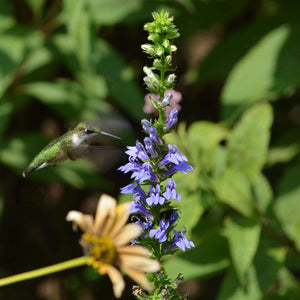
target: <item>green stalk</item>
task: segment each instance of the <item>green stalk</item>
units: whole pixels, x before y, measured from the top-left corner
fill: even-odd
[[[60,263],[34,270],[18,274],[4,278],[0,279],[0,286],[3,286],[22,281],[38,277],[57,272],[76,267],[84,265],[87,263],[87,256],[83,256]]]

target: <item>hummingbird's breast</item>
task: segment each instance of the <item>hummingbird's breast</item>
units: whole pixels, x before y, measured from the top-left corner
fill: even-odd
[[[73,132],[71,140],[72,142],[73,147],[76,148],[80,146],[82,144],[83,140],[84,139],[80,138],[78,134],[74,133]]]

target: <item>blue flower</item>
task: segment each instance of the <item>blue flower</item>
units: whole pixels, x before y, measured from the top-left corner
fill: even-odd
[[[149,137],[145,137],[147,138],[144,138],[144,141],[145,147],[147,151],[151,156],[152,157],[154,158],[158,156],[158,155],[153,145],[152,141]]]
[[[169,151],[168,152],[165,156],[160,162],[159,164],[160,166],[164,166],[169,165],[167,170],[164,174],[165,176],[169,176],[177,172],[178,171],[182,172],[185,174],[189,171],[193,172],[193,168],[187,163],[187,159],[186,156],[179,152],[177,152],[178,149],[176,145],[170,145],[169,143],[168,147]]]
[[[152,170],[152,166],[151,166],[150,162],[146,162],[142,164],[136,164],[136,168],[132,170],[133,172],[131,176],[131,178],[135,180],[138,183],[140,183],[144,181],[149,180],[156,182],[158,182],[158,179],[154,174]]]
[[[167,177],[179,171],[185,174],[187,174],[187,171],[193,172],[193,168],[189,164],[185,162],[182,162],[177,165],[172,165],[163,175]]]
[[[154,237],[160,241],[158,242],[162,242],[161,243],[166,241],[167,240],[166,231],[169,227],[169,222],[164,219],[163,219],[160,221],[159,228],[155,229],[151,229],[149,233],[149,234],[150,237]]]
[[[151,229],[153,224],[152,221],[143,221],[140,219],[138,217],[136,221],[135,219],[135,223],[139,225],[143,228],[144,232],[143,231],[142,235],[145,236],[145,232],[149,231],[150,227]]]
[[[127,146],[127,150],[128,149],[125,153],[134,159],[138,158],[139,159],[142,161],[150,159],[143,145],[138,141],[136,141],[136,146]]]
[[[175,199],[179,202],[181,198],[181,194],[180,196],[176,191],[176,182],[172,179],[170,178],[167,183],[166,190],[163,194],[163,195],[166,200]]]
[[[126,194],[132,193],[136,196],[138,196],[141,200],[145,201],[147,197],[146,194],[139,184],[130,184],[122,188],[121,189],[121,193]]]
[[[154,175],[150,162],[146,162],[142,163],[136,161],[131,157],[129,157],[129,163],[126,164],[118,169],[119,170],[125,173],[132,172],[131,178],[135,180],[138,184],[144,181],[149,180],[156,182],[158,182],[158,178]]]
[[[160,107],[165,107],[171,104],[170,103],[170,102],[173,96],[172,93],[168,93],[163,99],[161,103]]]
[[[173,145],[169,144],[168,147],[169,151],[168,152],[165,156],[160,162],[159,165],[162,166],[172,163],[178,165],[180,162],[187,161],[187,158],[181,153],[176,151],[178,150],[178,149],[176,145]]]
[[[177,123],[178,119],[178,110],[175,108],[170,112],[168,120],[165,127],[163,128],[166,130],[170,129],[173,125]]]
[[[186,238],[184,235],[186,232],[186,230],[182,232],[183,231],[179,232],[175,230],[173,230],[174,236],[172,241],[174,245],[175,245],[181,249],[183,251],[185,251],[186,248],[190,249],[191,247],[195,247],[194,243]]]
[[[160,196],[160,186],[158,183],[154,189],[152,185],[150,185],[149,191],[149,195],[146,199],[146,201],[149,206],[156,205],[158,204],[163,205],[165,201],[166,201],[164,197]]]
[[[176,211],[172,211],[172,213],[168,221],[164,219],[161,220],[157,229],[152,229],[150,230],[149,235],[150,237],[154,237],[160,241],[158,242],[163,242],[167,240],[166,232],[168,228],[174,224],[174,223],[179,217]]]
[[[136,199],[135,200],[134,202],[131,202],[131,208],[130,212],[133,213],[137,213],[147,218],[148,221],[148,219],[152,220],[153,218],[152,214],[147,209],[142,202],[141,202]]]
[[[141,122],[142,126],[144,130],[149,136],[152,141],[156,144],[158,145],[162,145],[163,144],[158,135],[156,128],[152,126],[150,122],[148,120],[144,119]]]
[[[128,184],[128,185],[122,188],[121,189],[121,193],[125,194],[134,193],[135,193],[136,187],[136,185],[134,184]]]

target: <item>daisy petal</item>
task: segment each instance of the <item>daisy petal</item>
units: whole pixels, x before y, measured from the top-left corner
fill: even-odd
[[[125,269],[127,270],[124,270],[129,277],[134,281],[140,285],[141,287],[150,292],[154,290],[154,286],[150,283],[144,273],[135,270],[129,269]]]
[[[122,246],[118,248],[118,253],[121,255],[125,254],[130,255],[142,256],[147,257],[151,255],[150,251],[143,247],[138,245],[128,245],[130,246],[125,245],[127,246]]]
[[[119,233],[118,235],[117,235],[113,238],[115,242],[116,247],[122,246],[126,244],[132,240],[136,238],[141,234],[143,229],[142,228],[140,225],[131,223],[126,225],[125,225]]]
[[[129,213],[131,206],[131,204],[129,203],[123,203],[125,204],[118,205],[116,214],[115,223],[112,228],[109,235],[112,237],[113,237],[118,234],[121,229],[123,228],[127,221],[129,217],[130,213]]]
[[[122,294],[125,287],[125,282],[120,272],[114,267],[110,265],[109,265],[106,271],[112,283],[113,287],[114,294],[116,298],[120,298]]]
[[[140,271],[146,273],[151,273],[156,272],[160,270],[160,264],[156,261],[152,259],[146,257],[127,255],[120,255],[120,268],[124,270],[129,268],[135,270]]]
[[[77,225],[83,232],[90,231],[93,225],[93,218],[91,215],[87,215],[83,214],[80,212],[72,210],[67,214],[66,219],[68,221],[72,221],[75,226],[75,230]]]
[[[96,235],[101,235],[105,234],[110,230],[113,223],[114,223],[116,211],[116,200],[110,196],[104,194],[100,197],[96,213],[94,226],[93,230]]]

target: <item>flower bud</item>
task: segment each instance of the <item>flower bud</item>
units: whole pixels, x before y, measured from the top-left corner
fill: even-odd
[[[158,47],[156,50],[156,55],[161,56],[164,54],[164,49],[162,47]]]
[[[164,48],[168,48],[170,44],[170,41],[168,39],[164,39],[163,43],[162,43]]]
[[[177,51],[177,47],[175,45],[171,45],[170,48],[171,52],[176,52]]]
[[[148,54],[152,56],[155,52],[154,47],[152,45],[148,44],[144,44],[142,45],[141,46],[142,50]]]
[[[171,65],[172,61],[172,56],[171,55],[167,55],[165,59],[167,64],[170,65]]]
[[[168,75],[167,80],[167,84],[173,84],[176,78],[176,76],[173,72],[172,74]]]
[[[172,93],[168,93],[163,99],[161,103],[160,107],[165,107],[169,105],[170,103],[170,101],[172,97]]]

